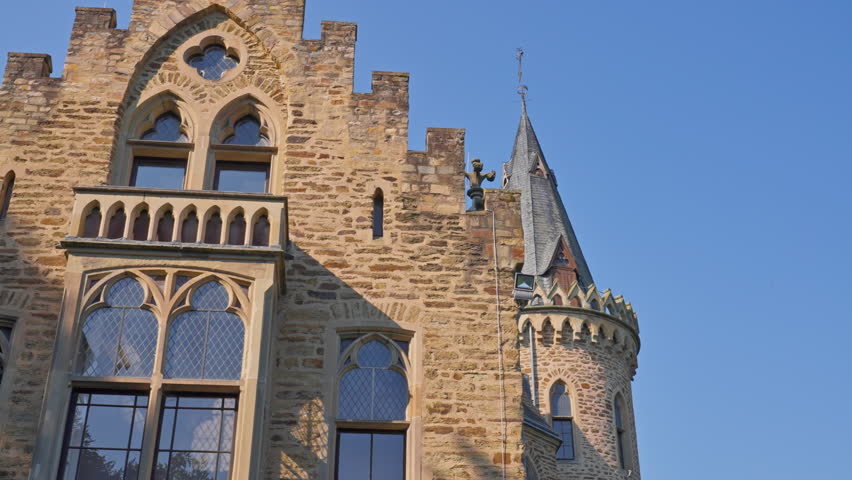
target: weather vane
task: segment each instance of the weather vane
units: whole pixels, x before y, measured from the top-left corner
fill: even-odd
[[[522,99],[522,102],[525,104],[528,88],[523,82],[523,58],[525,54],[524,50],[521,48],[517,48],[516,57],[518,61],[518,81],[519,85],[517,90]]]

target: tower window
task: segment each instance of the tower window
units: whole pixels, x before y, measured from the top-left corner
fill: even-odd
[[[616,441],[618,461],[620,468],[627,469],[628,464],[626,446],[626,432],[623,415],[624,409],[623,399],[620,394],[615,397],[614,408],[614,420],[616,431]]]
[[[562,438],[562,443],[557,452],[557,460],[575,460],[573,429],[573,419],[571,398],[566,386],[564,383],[559,382],[554,385],[551,390],[551,406],[552,424],[554,431]]]
[[[12,333],[14,326],[14,320],[3,317],[0,317],[0,383],[2,383],[3,375],[9,361],[11,353],[11,347]]]
[[[384,229],[384,204],[383,191],[377,188],[373,197],[373,207],[372,222],[373,238],[375,239],[383,237]]]

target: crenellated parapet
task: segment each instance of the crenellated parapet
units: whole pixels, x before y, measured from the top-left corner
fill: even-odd
[[[567,291],[556,284],[548,290],[537,284],[532,301],[520,309],[518,320],[518,327],[523,339],[528,334],[530,325],[535,333],[535,342],[539,345],[545,347],[583,342],[613,347],[624,354],[633,370],[637,367],[637,357],[641,344],[639,335],[638,318],[630,303],[626,302],[622,296],[616,296],[608,289],[601,294],[594,284],[584,289],[575,282]]]

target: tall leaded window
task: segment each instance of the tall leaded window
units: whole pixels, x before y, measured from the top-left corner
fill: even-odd
[[[626,446],[626,432],[623,415],[624,411],[624,405],[622,396],[619,394],[615,396],[614,405],[614,419],[616,434],[616,440],[617,454],[620,468],[624,469],[628,469],[628,464]]]
[[[249,307],[249,285],[196,272],[170,270],[97,277],[88,280],[72,379],[71,405],[62,454],[59,479],[66,480],[225,480],[231,478],[245,339],[244,309]],[[211,390],[197,380],[216,380],[216,386]],[[152,412],[151,405],[158,405],[159,418],[150,418]],[[158,359],[158,343],[166,347]],[[157,440],[143,443],[143,438],[152,436]],[[133,377],[132,383],[116,377]]]
[[[149,306],[144,308],[146,293],[141,283],[134,278],[123,278],[104,291],[103,295],[96,304],[101,307],[89,312],[83,323],[77,366],[77,373],[84,376],[103,377],[121,376],[132,377],[147,377],[152,375],[158,330],[157,321]]]
[[[557,452],[557,460],[575,460],[573,429],[573,418],[571,398],[565,383],[559,382],[552,387],[550,400],[552,421],[552,425],[555,432],[560,436],[562,443]]]
[[[227,310],[232,303],[227,290],[220,282],[208,282],[197,289],[191,298],[191,310],[181,314],[171,323],[169,330],[165,371],[166,378],[210,379],[237,380],[241,376],[245,327],[239,316]]]
[[[408,342],[390,339],[380,335],[368,335],[360,338],[342,338],[341,345],[340,377],[338,387],[338,422],[341,426],[337,436],[336,480],[401,480],[405,478],[406,423],[409,398],[408,382],[406,377]],[[383,428],[376,429],[377,424],[385,424]]]

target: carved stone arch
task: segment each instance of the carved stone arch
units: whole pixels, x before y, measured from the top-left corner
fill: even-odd
[[[356,337],[354,342],[345,349],[339,356],[338,375],[338,382],[345,372],[349,370],[348,365],[344,365],[346,358],[352,355],[359,348],[373,341],[377,340],[385,345],[394,352],[394,358],[402,362],[404,367],[401,372],[405,377],[408,384],[409,390],[413,387],[413,380],[410,373],[413,369],[407,354],[402,350],[394,339],[381,332],[364,333]],[[394,365],[392,358],[392,366]]]
[[[84,308],[81,315],[81,319],[93,311],[107,306],[106,297],[109,290],[118,282],[126,278],[132,278],[140,283],[144,292],[144,300],[141,308],[149,309],[158,315],[163,312],[166,305],[164,293],[149,275],[132,268],[122,268],[104,272],[99,272],[95,278],[91,279],[88,288],[84,291],[83,302]]]
[[[151,82],[160,76],[158,71],[152,71],[151,66],[159,67],[164,54],[174,53],[178,45],[204,30],[228,21],[232,21],[250,35],[254,41],[274,64],[276,68],[281,69],[281,59],[293,58],[295,54],[290,47],[294,43],[285,41],[272,29],[267,27],[262,15],[255,10],[250,0],[237,0],[228,8],[218,4],[206,5],[197,5],[197,10],[192,11],[184,6],[172,8],[151,19],[147,24],[147,32],[140,34],[141,38],[150,40],[147,48],[141,45],[140,50],[145,50],[141,60],[137,64],[127,88],[122,105],[127,108],[135,104],[142,93]],[[190,84],[195,80],[188,77],[179,79]]]
[[[270,146],[278,145],[283,134],[286,123],[286,108],[270,108],[270,104],[282,107],[267,92],[252,86],[246,87],[224,99],[223,106],[217,112],[210,133],[211,143],[221,144],[228,137],[234,133],[234,127],[237,122],[246,116],[253,116],[259,121],[261,134],[268,138]]]
[[[542,326],[539,332],[538,336],[541,344],[546,347],[552,346],[555,343],[556,331],[549,316],[542,321]]]
[[[546,387],[543,391],[544,399],[543,406],[543,410],[547,415],[551,415],[552,411],[551,398],[553,388],[560,383],[565,385],[572,403],[572,413],[575,418],[577,415],[578,392],[580,391],[579,385],[575,383],[574,379],[567,370],[561,368],[554,371],[549,371],[547,377],[543,378],[542,384]]]
[[[127,139],[139,139],[146,132],[152,129],[155,125],[157,118],[166,113],[174,113],[181,118],[181,132],[191,141],[196,138],[198,121],[196,114],[185,99],[190,94],[181,91],[174,86],[168,86],[149,92],[137,107],[127,110],[124,115],[129,120],[123,130]]]

